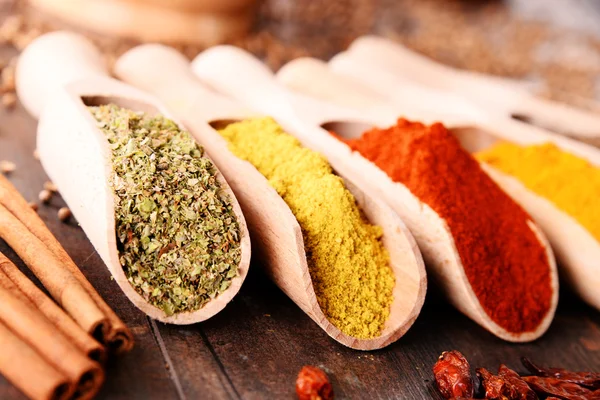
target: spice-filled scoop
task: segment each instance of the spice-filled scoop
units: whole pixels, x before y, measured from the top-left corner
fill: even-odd
[[[446,122],[465,149],[486,163],[483,168],[497,183],[529,212],[547,236],[557,257],[562,276],[584,300],[596,308],[600,308],[600,272],[597,260],[600,259],[600,240],[597,229],[600,209],[597,204],[598,182],[598,167],[600,163],[600,152],[592,147],[520,122],[504,118],[490,117],[480,110],[478,117],[474,111],[468,116],[437,114],[433,104],[440,108],[444,107],[440,97],[430,90],[420,91],[383,70],[373,73],[372,68],[356,60],[339,55],[330,62],[330,69],[346,76],[327,74],[326,81],[354,79],[352,83],[368,82],[370,90],[380,96],[371,97],[371,104],[377,108],[378,122],[392,125],[400,112],[410,112],[411,108],[431,107],[429,119],[437,119]],[[490,149],[501,141],[509,142],[481,154],[477,152]],[[404,95],[406,87],[413,93],[408,99]],[[310,70],[311,76],[316,76],[316,71]],[[372,112],[362,108],[364,113]]]
[[[115,65],[115,73],[120,79],[155,94],[183,121],[205,146],[231,185],[243,209],[258,254],[267,273],[283,291],[334,339],[354,349],[371,350],[386,346],[402,336],[412,325],[420,311],[426,291],[426,279],[423,261],[414,240],[403,223],[388,207],[361,191],[345,177],[340,178],[323,157],[304,147],[280,127],[275,120],[251,113],[248,109],[205,87],[192,73],[189,62],[183,55],[168,47],[157,45],[143,45],[131,50],[118,59]]]
[[[557,132],[567,134],[600,147],[600,116],[594,113],[578,109],[567,105],[538,98],[509,80],[456,69],[436,62],[386,38],[374,36],[364,36],[355,40],[348,49],[348,53],[351,57],[359,59],[372,66],[377,67],[428,87],[446,90],[465,96],[490,113],[508,118],[518,117]]]
[[[337,102],[357,106],[337,112],[305,114],[304,118],[317,126],[322,125],[335,134],[313,132],[327,142],[329,147],[342,147],[353,155],[356,172],[368,173],[371,179],[365,181],[375,190],[374,182],[384,185],[383,197],[396,207],[407,222],[420,247],[432,277],[454,305],[465,314],[497,336],[510,341],[530,341],[543,334],[552,320],[558,300],[558,286],[555,262],[551,251],[543,235],[527,213],[497,186],[482,170],[475,159],[462,149],[458,141],[440,124],[426,125],[405,120],[383,120],[393,126],[388,129],[374,129],[363,135],[370,128],[364,127],[381,121],[382,115],[368,111],[371,104],[384,104],[368,88],[362,93],[351,88],[361,86],[352,82],[340,84],[324,63],[302,61],[301,67],[310,66],[309,73],[305,75],[300,68],[296,71],[305,82],[299,85],[307,92],[335,100],[335,91],[329,88],[343,88]],[[279,79],[290,85],[296,73],[289,66],[282,69]],[[355,121],[344,127],[327,121]]]
[[[238,291],[248,271],[250,256],[250,241],[243,215],[232,191],[202,147],[181,126],[167,118],[167,113],[149,96],[108,76],[101,56],[97,49],[83,37],[69,32],[56,32],[39,37],[21,55],[17,69],[17,89],[26,108],[39,119],[37,146],[43,166],[122,290],[132,302],[149,316],[167,323],[188,324],[205,320],[223,309]]]

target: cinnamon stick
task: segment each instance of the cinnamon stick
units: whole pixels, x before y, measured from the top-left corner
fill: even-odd
[[[0,372],[16,387],[33,400],[66,400],[72,397],[76,386],[67,378],[65,374],[58,371],[31,347],[0,322],[0,365]]]
[[[104,380],[104,373],[99,364],[91,360],[72,343],[48,320],[36,309],[29,303],[22,301],[4,286],[0,284],[0,322],[27,343],[51,365],[66,376],[70,381],[75,383],[76,391],[78,398],[90,398],[98,392]]]
[[[106,303],[89,282],[57,240],[48,229],[36,212],[31,209],[27,202],[7,179],[0,175],[0,203],[7,209],[52,252],[85,289],[103,313],[109,323],[105,325],[101,342],[108,344],[115,352],[120,353],[128,351],[133,347],[134,341],[130,330]],[[89,333],[94,333],[83,326]]]
[[[80,326],[89,332],[93,332],[95,336],[106,322],[106,318],[88,294],[74,277],[60,262],[40,240],[36,237],[11,213],[4,206],[0,205],[0,237],[13,249],[44,285],[51,295]]]
[[[103,346],[93,338],[76,323],[52,300],[27,277],[4,255],[0,252],[0,285],[11,291],[11,293],[23,301],[29,302],[36,308],[51,322],[77,347],[92,360],[104,363],[106,356]]]

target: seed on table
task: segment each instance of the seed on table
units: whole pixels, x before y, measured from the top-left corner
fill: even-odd
[[[1,86],[2,91],[7,92],[11,92],[15,90],[15,70],[14,66],[10,65],[3,69],[0,76],[2,81]]]
[[[53,182],[49,181],[48,181],[44,183],[44,189],[49,191],[53,193],[58,192],[58,188],[57,187]]]
[[[5,160],[1,160],[3,161],[0,161],[0,172],[7,174],[12,172],[16,170],[16,166],[13,162]]]
[[[32,201],[28,203],[31,209],[35,211],[39,210],[38,209],[38,205],[37,203]]]
[[[9,108],[9,109],[14,107],[17,101],[17,97],[14,93],[10,92],[11,93],[7,93],[2,96],[2,104],[5,108]]]
[[[0,43],[6,43],[12,41],[17,34],[21,29],[23,25],[23,17],[16,15],[8,16],[0,28]]]
[[[49,203],[53,195],[54,194],[50,191],[46,189],[45,189],[41,191],[40,190],[39,197],[38,195],[40,201],[45,204]]]
[[[63,207],[59,209],[57,214],[60,221],[65,222],[72,216],[70,209],[66,207]]]

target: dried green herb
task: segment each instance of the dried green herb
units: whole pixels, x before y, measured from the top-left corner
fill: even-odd
[[[233,211],[230,198],[222,189],[216,176],[217,172],[211,161],[203,156],[205,150],[196,143],[188,132],[181,131],[175,123],[161,116],[151,116],[111,105],[89,108],[110,143],[113,169],[111,184],[115,194],[115,217],[121,264],[130,283],[140,295],[170,316],[175,313],[197,310],[228,288],[236,274],[241,257],[239,224]]]

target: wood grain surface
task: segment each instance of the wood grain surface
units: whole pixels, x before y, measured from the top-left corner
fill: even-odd
[[[65,205],[57,195],[49,205],[40,205],[39,214],[99,292],[131,328],[137,340],[134,351],[108,364],[107,379],[98,399],[162,399],[293,398],[295,375],[304,364],[322,366],[330,375],[338,398],[404,399],[439,398],[432,383],[431,367],[442,350],[459,349],[471,360],[472,365],[496,369],[502,361],[519,370],[519,357],[525,355],[543,364],[552,364],[575,369],[600,371],[600,315],[568,292],[563,291],[556,318],[546,335],[534,343],[518,345],[503,342],[482,329],[445,303],[435,293],[435,287],[430,290],[423,310],[413,327],[401,340],[383,350],[366,353],[345,348],[330,338],[262,273],[261,266],[255,262],[238,296],[216,317],[203,323],[187,327],[169,326],[149,320],[127,300],[76,223],[61,224],[56,215],[58,208]],[[12,111],[0,110],[0,160],[12,160],[18,168],[8,176],[27,200],[35,200],[47,177],[33,156],[36,124],[19,105]],[[0,377],[0,399],[24,398],[7,382]],[[0,250],[28,272],[12,251],[1,241]]]
[[[367,353],[345,348],[330,338],[265,276],[256,259],[238,296],[220,314],[206,322],[186,327],[169,326],[150,320],[132,305],[121,291],[76,222],[61,223],[55,214],[64,203],[57,195],[49,205],[40,205],[39,214],[105,300],[130,327],[137,339],[133,352],[108,363],[106,382],[97,399],[295,399],[294,384],[297,373],[304,364],[318,365],[329,373],[337,399],[440,399],[432,381],[431,367],[443,350],[458,349],[465,354],[473,366],[495,370],[501,362],[520,371],[519,356],[527,356],[540,363],[575,369],[600,371],[600,315],[567,291],[562,292],[555,320],[546,335],[533,343],[516,345],[499,340],[443,302],[431,285],[422,313],[415,324],[402,339],[383,350]],[[11,111],[0,109],[0,160],[12,160],[18,167],[9,177],[26,199],[35,201],[47,178],[34,156],[36,124],[19,105]],[[0,400],[25,399],[22,395],[0,376]],[[0,250],[31,277],[27,269],[1,240]]]

